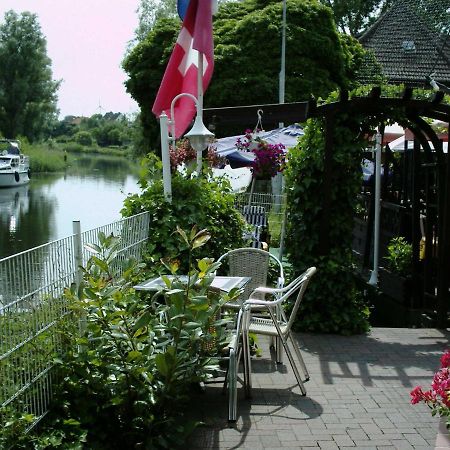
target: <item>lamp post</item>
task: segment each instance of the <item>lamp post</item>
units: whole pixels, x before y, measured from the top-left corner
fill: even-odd
[[[373,259],[373,268],[370,279],[367,283],[373,286],[377,286],[378,281],[379,247],[380,223],[380,203],[381,181],[381,153],[382,149],[381,142],[381,133],[377,132],[376,136],[375,155],[375,165],[374,169],[375,181],[374,226],[374,236]]]
[[[171,202],[172,193],[171,188],[170,158],[169,151],[169,142],[172,142],[173,149],[175,146],[175,129],[174,106],[179,99],[184,96],[191,98],[195,102],[197,113],[192,129],[185,135],[189,140],[197,155],[197,174],[200,176],[202,164],[202,152],[208,146],[208,141],[214,137],[213,133],[207,129],[203,122],[202,108],[197,98],[193,95],[189,93],[181,93],[174,97],[171,103],[171,117],[170,121],[165,113],[161,114],[160,119],[161,145],[162,152],[163,174],[164,195],[167,201]],[[171,131],[169,135],[169,124]]]

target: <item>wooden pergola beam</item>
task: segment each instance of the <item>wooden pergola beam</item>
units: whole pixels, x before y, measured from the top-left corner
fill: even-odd
[[[266,126],[278,126],[278,123],[283,122],[287,124],[291,124],[306,121],[309,109],[309,102],[295,102],[297,103],[274,104],[252,105],[231,107],[213,108],[209,108],[202,110],[205,124],[228,125],[235,125],[239,124],[243,125],[256,123],[258,110],[262,110],[262,123]]]

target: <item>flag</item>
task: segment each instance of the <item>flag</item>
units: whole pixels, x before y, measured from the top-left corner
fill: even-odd
[[[158,117],[164,112],[170,117],[170,109],[171,103],[175,96],[181,93],[189,93],[197,97],[198,52],[203,53],[203,92],[207,89],[212,76],[214,64],[212,26],[211,0],[190,0],[188,8],[182,27],[170,58],[154,103],[151,111]],[[191,98],[184,96],[177,100],[174,108],[175,124],[175,137],[179,138],[186,130],[195,115],[195,104]]]
[[[181,20],[184,20],[187,10],[189,4],[189,0],[177,0],[177,8],[178,14]]]

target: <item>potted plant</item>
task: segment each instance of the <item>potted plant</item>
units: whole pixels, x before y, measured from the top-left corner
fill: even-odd
[[[264,140],[258,136],[258,131],[253,132],[250,130],[246,130],[244,138],[237,138],[236,147],[240,150],[254,153],[255,157],[252,166],[253,177],[260,180],[269,180],[274,177],[279,173],[283,171],[285,164],[285,147],[282,143],[275,144],[271,144]]]
[[[441,368],[435,373],[431,387],[428,391],[423,391],[421,386],[417,386],[410,392],[412,404],[425,403],[431,410],[433,416],[437,415],[441,418],[435,448],[450,448],[450,437],[449,433],[450,423],[450,352],[448,349],[440,358]]]
[[[195,171],[197,154],[191,145],[188,139],[182,139],[176,142],[176,147],[170,146],[169,152],[170,156],[171,171],[174,173],[184,164],[188,168],[188,172]],[[226,163],[226,159],[217,154],[213,146],[208,147],[207,159],[208,167],[221,167]]]
[[[382,292],[394,299],[402,303],[406,303],[407,299],[410,298],[411,290],[412,247],[412,245],[403,237],[393,237],[389,243],[387,249],[388,253],[384,258],[386,261],[386,267],[380,268],[380,288]]]

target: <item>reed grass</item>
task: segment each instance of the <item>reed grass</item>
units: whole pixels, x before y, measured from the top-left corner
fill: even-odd
[[[30,157],[30,170],[35,173],[40,172],[54,172],[63,171],[67,164],[67,155],[61,150],[55,148],[51,149],[46,144],[39,144],[31,145],[29,144],[22,147],[22,152],[26,155]]]

